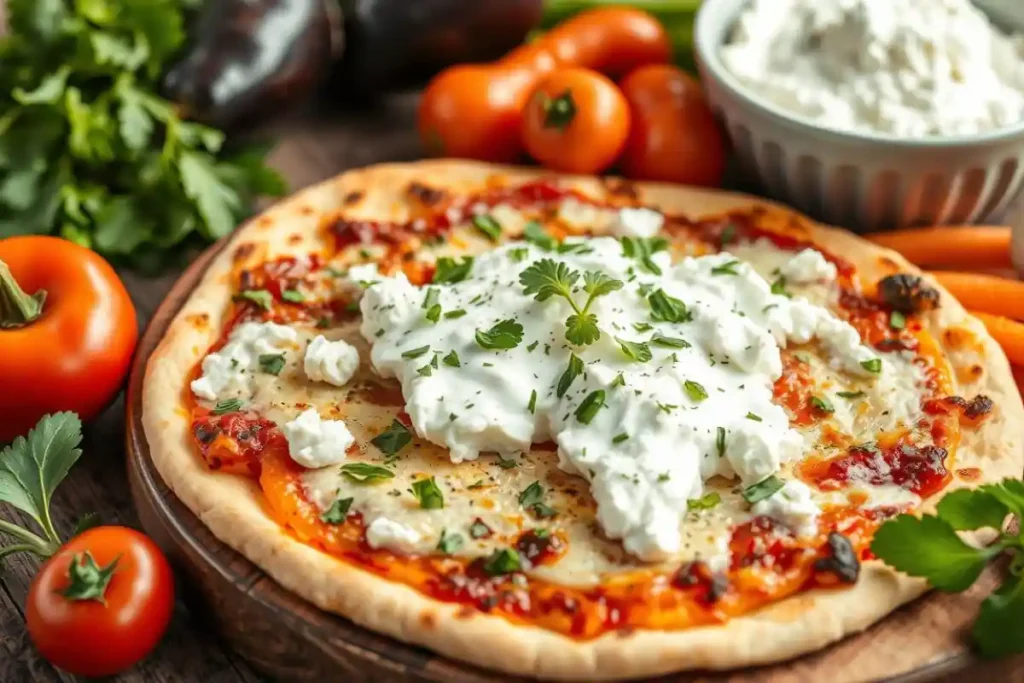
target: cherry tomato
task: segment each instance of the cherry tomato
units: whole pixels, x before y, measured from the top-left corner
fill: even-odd
[[[703,186],[717,186],[721,184],[727,153],[724,137],[697,81],[676,67],[669,65],[647,65],[633,71],[619,84],[631,110],[632,128],[618,167],[627,178],[672,182]]]
[[[435,156],[470,158],[499,163],[517,162],[522,153],[519,132],[522,111],[535,75],[526,69],[464,65],[448,69],[431,81],[424,92],[418,109],[418,130],[427,152]]]
[[[609,167],[620,153],[629,133],[630,117],[628,106],[622,94],[612,81],[597,72],[580,68],[568,68],[555,71],[541,80],[531,95],[522,121],[522,138],[527,151],[537,160],[549,168],[566,172],[586,174],[597,173]]]
[[[531,91],[539,79],[557,67],[586,67],[618,76],[642,64],[667,62],[671,56],[671,41],[656,17],[637,9],[620,7],[597,9],[580,13],[532,42],[514,50],[501,60],[489,65],[466,65],[452,67],[442,72],[429,83],[422,98],[418,115],[418,128],[424,148],[432,155],[473,158],[487,161],[511,163],[518,160],[523,152],[519,132],[522,112]]]
[[[85,421],[99,413],[121,388],[137,339],[137,320],[131,299],[112,267],[96,253],[66,240],[44,236],[23,236],[0,240],[0,264],[5,263],[10,272],[0,265],[0,415],[0,443],[27,432],[44,414],[65,410],[75,411]],[[26,316],[18,304],[32,308],[37,304],[28,295],[46,291],[38,317]]]
[[[26,616],[29,635],[40,653],[54,665],[73,674],[90,677],[113,675],[130,667],[148,654],[164,634],[172,615],[174,599],[173,575],[167,560],[151,539],[136,531],[123,527],[105,526],[89,530],[73,538],[46,562],[31,583],[26,604]],[[109,583],[103,585],[105,574],[109,574]]]

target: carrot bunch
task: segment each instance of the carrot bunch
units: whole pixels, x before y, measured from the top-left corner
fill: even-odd
[[[1014,367],[1014,376],[1024,381],[1024,321],[1024,281],[993,273],[1012,270],[1013,266],[1010,255],[1011,228],[1001,226],[947,226],[934,228],[897,231],[870,236],[872,242],[898,252],[919,267],[933,269],[928,272],[966,308],[985,325],[990,334],[1001,346]]]

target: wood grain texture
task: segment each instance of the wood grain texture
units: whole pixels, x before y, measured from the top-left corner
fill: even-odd
[[[218,541],[174,496],[159,478],[150,457],[141,422],[141,387],[146,359],[163,336],[166,327],[196,284],[219,247],[213,247],[187,270],[155,314],[140,346],[128,391],[127,412],[129,479],[143,525],[185,568],[211,606],[215,621],[227,640],[259,670],[284,680],[326,680],[339,677],[354,681],[418,681],[470,683],[487,680],[511,683],[527,679],[492,674],[361,629],[344,619],[319,611],[279,586],[254,565]],[[725,674],[684,674],[650,679],[666,683],[709,681],[793,683],[822,680],[835,682],[875,680],[907,683],[983,675],[988,680],[1024,680],[1024,657],[991,664],[980,663],[967,651],[965,635],[982,600],[998,583],[1003,567],[991,567],[968,592],[958,595],[933,594],[901,609],[871,629],[823,651],[783,664]]]

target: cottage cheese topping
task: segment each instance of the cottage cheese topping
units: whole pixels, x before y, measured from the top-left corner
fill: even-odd
[[[372,346],[371,361],[380,374],[399,378],[413,427],[421,437],[448,448],[453,462],[476,459],[483,450],[513,458],[536,442],[554,439],[562,469],[588,479],[598,507],[597,518],[608,537],[622,539],[626,551],[650,561],[676,553],[688,499],[701,496],[704,481],[716,475],[738,478],[743,485],[751,485],[778,471],[782,463],[802,455],[805,442],[773,399],[773,381],[782,373],[780,346],[819,338],[837,365],[858,374],[873,375],[880,362],[849,325],[809,302],[772,294],[768,281],[727,253],[687,259],[672,267],[665,252],[654,254],[655,275],[624,254],[622,245],[611,237],[569,241],[560,254],[523,243],[508,244],[477,258],[466,281],[417,289],[401,274],[368,287],[361,301],[362,333]],[[574,312],[562,296],[537,297],[525,293],[520,274],[544,258],[579,273],[572,298],[582,307],[586,301],[583,273],[600,272],[623,283],[621,288],[596,298],[589,312],[595,315],[601,338],[586,346],[566,342],[567,318]],[[484,348],[501,321],[516,331],[508,348]],[[443,312],[432,321],[426,313],[437,304]],[[664,313],[665,300],[676,303],[674,312]]]
[[[785,278],[788,283],[803,284],[818,282],[831,282],[837,278],[837,269],[835,265],[827,260],[821,253],[816,250],[807,248],[803,250],[786,262],[780,269],[780,275]]]
[[[740,16],[730,39],[720,53],[725,67],[748,88],[782,108],[830,127],[911,137],[970,135],[1010,126],[1024,120],[1024,36],[1004,36],[970,0],[753,0]]]
[[[421,537],[417,531],[403,524],[391,520],[385,517],[378,517],[371,522],[366,530],[366,539],[371,548],[383,548],[402,553],[410,553],[415,551]]]
[[[782,488],[769,497],[756,503],[752,507],[752,513],[757,516],[767,516],[777,520],[799,535],[813,535],[817,530],[816,521],[820,510],[812,499],[810,488],[802,482],[795,480],[791,480],[786,482]]]
[[[341,463],[346,459],[346,451],[354,442],[354,438],[342,420],[323,420],[315,408],[308,408],[295,419],[285,423],[281,428],[289,447],[289,453],[294,461],[307,468],[318,468]]]
[[[256,323],[248,322],[237,326],[232,331],[226,344],[218,351],[208,354],[202,361],[202,376],[191,383],[191,390],[199,398],[214,401],[250,392],[252,374],[258,371],[261,356],[277,355],[295,346],[298,339],[297,331],[287,326],[271,323]]]
[[[612,233],[619,237],[631,237],[650,238],[655,236],[660,230],[664,222],[664,217],[660,212],[645,208],[628,208],[621,208],[612,224]]]
[[[330,341],[321,335],[317,335],[312,341],[307,348],[304,360],[304,370],[308,378],[313,382],[322,381],[337,386],[343,386],[352,378],[359,366],[359,356],[356,348],[342,340]]]

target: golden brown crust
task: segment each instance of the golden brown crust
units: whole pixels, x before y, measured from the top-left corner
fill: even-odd
[[[235,262],[255,263],[269,256],[307,252],[321,246],[316,229],[323,213],[345,206],[356,217],[402,220],[408,208],[403,189],[413,180],[457,193],[475,189],[488,177],[501,173],[514,182],[539,176],[537,171],[458,161],[430,161],[408,164],[384,165],[353,171],[302,192],[273,207],[238,231],[214,262],[149,361],[143,389],[143,420],[154,463],[175,494],[223,541],[262,568],[286,588],[323,609],[343,615],[364,626],[475,664],[522,675],[579,680],[630,678],[694,668],[724,669],[777,661],[815,650],[866,627],[923,592],[927,587],[876,562],[866,564],[857,584],[850,589],[805,592],[723,625],[676,631],[638,631],[581,641],[431,599],[404,585],[390,582],[325,555],[287,535],[264,511],[261,491],[253,481],[232,475],[211,473],[195,455],[189,435],[189,416],[181,405],[188,374],[220,332],[231,295],[230,275]],[[995,400],[995,414],[977,430],[965,430],[955,467],[978,467],[982,475],[970,485],[1021,475],[1024,410],[1005,356],[986,331],[941,287],[942,306],[926,318],[959,373],[958,393],[969,397],[981,392]],[[742,195],[639,182],[642,203],[695,218],[765,202]],[[898,255],[834,228],[811,226],[815,242],[855,263],[868,281],[897,270],[918,272]],[[953,344],[957,334],[942,334],[946,329],[969,328],[982,343],[983,354]],[[584,192],[604,197],[605,186],[591,178],[570,179]],[[191,323],[203,315],[206,325]],[[981,374],[968,369],[980,364]]]

